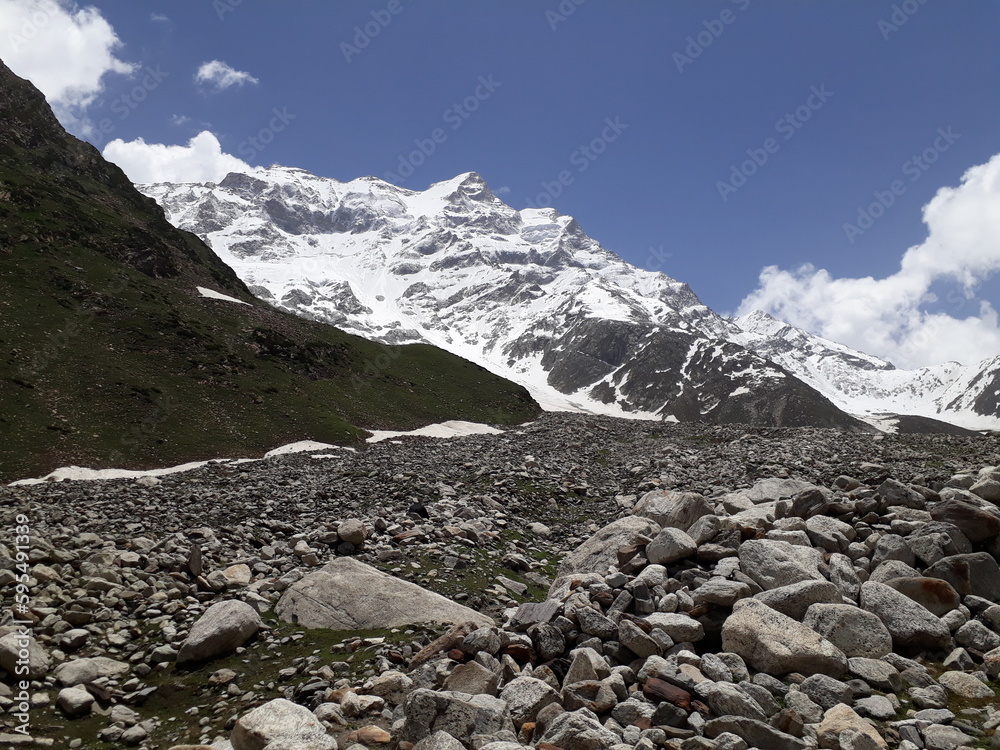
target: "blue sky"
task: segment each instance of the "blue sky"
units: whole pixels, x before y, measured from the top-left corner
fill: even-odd
[[[477,171],[513,207],[550,204],[575,217],[590,235],[635,265],[656,269],[689,283],[702,300],[720,312],[732,312],[758,288],[760,271],[769,265],[792,271],[806,262],[837,279],[892,277],[904,252],[927,237],[920,210],[944,186],[957,186],[966,171],[1000,153],[1000,67],[994,63],[1000,4],[984,0],[881,2],[724,0],[615,2],[570,0],[309,2],[144,2],[109,0],[92,4],[120,41],[112,56],[134,68],[104,75],[93,98],[74,110],[75,128],[101,148],[112,139],[183,145],[203,130],[215,134],[223,150],[255,166],[281,163],[343,180],[373,173],[417,190],[465,171]],[[222,89],[194,81],[200,66],[215,59],[253,78]],[[961,288],[964,299],[995,303],[1000,297],[991,266]],[[891,204],[867,229],[859,226],[858,211],[880,197]],[[276,111],[286,114],[260,149],[249,140],[273,124]],[[943,299],[954,280],[948,276],[927,285]],[[924,296],[918,313],[931,315],[947,307]],[[431,155],[410,159],[421,142]],[[55,0],[17,0],[19,5],[43,5]],[[141,103],[128,98],[143,86]],[[104,119],[111,132],[93,128]]]

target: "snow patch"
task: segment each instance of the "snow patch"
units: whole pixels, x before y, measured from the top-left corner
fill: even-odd
[[[371,435],[365,442],[372,443],[380,442],[387,439],[408,436],[419,436],[448,439],[478,434],[501,434],[502,430],[483,424],[454,420],[430,425],[410,431],[391,431],[373,430]]]
[[[249,305],[249,303],[207,288],[198,286],[196,289],[202,297],[235,303],[245,305]]]

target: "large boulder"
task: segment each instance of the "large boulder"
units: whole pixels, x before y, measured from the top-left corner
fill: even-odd
[[[653,490],[643,495],[633,508],[632,514],[652,520],[661,527],[670,527],[686,531],[700,518],[715,513],[712,505],[701,495],[697,493],[665,490]]]
[[[963,598],[970,594],[1000,603],[1000,564],[987,552],[972,553],[953,555],[941,559],[925,571],[925,575],[947,581]]]
[[[800,622],[811,605],[819,603],[838,604],[842,603],[842,596],[838,587],[829,581],[808,580],[764,591],[754,597],[776,610]]]
[[[860,607],[878,616],[892,637],[894,644],[898,647],[910,649],[931,649],[944,650],[950,648],[951,638],[949,628],[937,617],[924,607],[903,594],[884,584],[869,581],[862,584],[860,595]]]
[[[517,677],[509,682],[503,689],[500,695],[501,699],[506,702],[513,722],[519,730],[525,722],[534,722],[540,710],[553,703],[558,703],[560,699],[560,693],[547,683],[532,677]]]
[[[731,734],[743,739],[753,747],[771,750],[805,750],[808,746],[804,740],[779,730],[762,721],[746,717],[732,716],[725,716],[709,720],[705,725],[704,730],[705,737],[715,738],[724,733]]]
[[[194,624],[177,655],[177,664],[201,662],[231,653],[241,646],[260,629],[262,622],[256,610],[244,602],[236,600],[227,600],[211,605]]]
[[[421,688],[410,693],[404,702],[403,709],[405,720],[398,740],[416,743],[438,732],[445,732],[471,748],[472,735],[495,734],[507,731],[514,732],[514,727],[506,703],[501,699],[486,695],[474,695],[445,691],[437,691]]]
[[[671,527],[664,527],[646,548],[647,557],[651,563],[661,565],[670,565],[697,552],[698,547],[694,540],[682,530]]]
[[[422,623],[451,624],[474,623],[479,626],[495,624],[492,619],[424,588],[382,572],[353,558],[342,557],[303,577],[283,593],[276,606],[276,612],[282,620],[311,628],[325,628],[333,630],[366,630],[409,626]]]
[[[278,698],[255,708],[237,721],[231,734],[230,741],[234,750],[262,750],[270,744],[307,747],[311,750],[337,750],[338,745],[335,739],[328,735],[323,725],[313,712],[284,698]]]
[[[755,599],[742,599],[734,605],[733,612],[726,620],[722,628],[722,644],[724,650],[738,654],[754,669],[776,676],[797,672],[808,675],[820,673],[839,678],[848,672],[847,658],[843,652],[813,630]]]
[[[877,615],[851,605],[818,603],[810,606],[803,619],[804,624],[828,640],[848,657],[860,657],[879,659],[892,651],[892,636]]]
[[[932,507],[930,511],[933,520],[949,523],[960,529],[971,542],[977,543],[1000,535],[1000,517],[995,513],[969,502],[956,498],[943,500]]]
[[[783,541],[764,539],[752,539],[740,545],[738,555],[742,571],[766,591],[772,589],[809,580],[826,580],[817,567],[822,561],[822,553],[810,547],[795,545]]]
[[[843,746],[841,742],[841,737],[844,732],[857,732],[867,736],[876,748],[888,748],[885,740],[872,725],[867,722],[848,705],[841,703],[830,708],[826,711],[821,722],[816,729],[816,733],[820,748],[828,748],[832,750],[840,750]]]
[[[905,595],[930,611],[936,616],[941,617],[960,606],[961,598],[952,585],[940,578],[930,577],[907,577],[889,580],[884,584]]]

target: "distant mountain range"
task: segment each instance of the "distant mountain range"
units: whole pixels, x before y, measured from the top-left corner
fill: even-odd
[[[139,193],[118,167],[105,161],[96,148],[65,133],[39,91],[0,63],[0,348],[0,482],[70,464],[146,468],[197,459],[255,455],[293,440],[359,442],[365,428],[406,429],[449,419],[511,424],[533,418],[539,410],[525,389],[459,357],[428,345],[387,346],[284,312],[256,299],[232,270],[196,236],[172,227],[157,204]]]
[[[543,406],[641,418],[784,426],[807,425],[908,431],[990,429],[1000,427],[1000,357],[971,366],[952,364],[910,371],[796,329],[759,312],[731,321],[706,308],[684,282],[628,264],[585,234],[576,220],[550,209],[515,210],[497,198],[479,175],[470,172],[420,191],[407,190],[370,176],[343,183],[295,168],[275,167],[230,175],[217,184],[150,184],[137,187],[163,206],[171,223],[201,236],[259,297],[278,308],[381,342],[430,342],[524,385]]]

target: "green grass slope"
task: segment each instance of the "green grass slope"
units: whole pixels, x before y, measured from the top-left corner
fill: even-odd
[[[256,454],[290,440],[357,441],[363,428],[406,429],[449,418],[510,424],[534,417],[539,409],[524,389],[460,358],[428,345],[384,346],[274,310],[254,298],[233,272],[199,238],[171,227],[156,204],[137,192],[120,169],[104,160],[95,148],[64,133],[41,94],[0,63],[0,482],[43,472],[64,464],[148,467],[204,458]],[[248,302],[244,305],[200,297],[195,286],[204,286]]]

